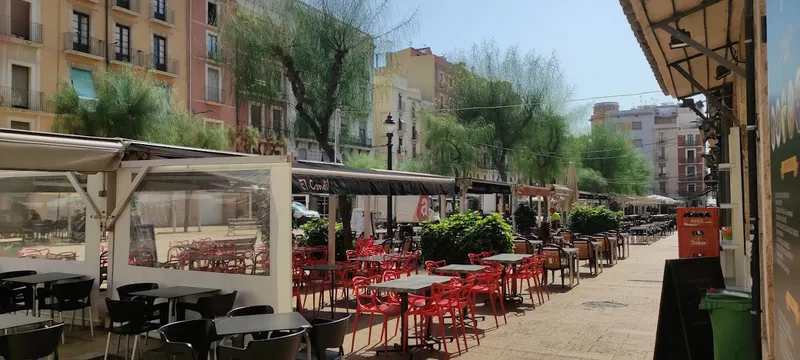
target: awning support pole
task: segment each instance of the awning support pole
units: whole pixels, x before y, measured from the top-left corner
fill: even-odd
[[[328,198],[328,244],[328,264],[335,265],[336,257],[336,223],[338,203],[338,196],[334,195],[329,195]]]
[[[117,203],[109,219],[107,224],[106,229],[113,229],[116,221],[118,217],[121,213],[125,207],[127,207],[132,197],[133,193],[143,180],[143,179],[150,169],[150,167],[143,167],[139,169],[137,176],[133,180],[126,192],[128,192],[122,202]]]
[[[715,107],[722,111],[724,115],[733,120],[737,123],[741,124],[737,117],[717,98],[713,96],[696,80],[684,69],[681,66],[677,65],[672,67],[681,74],[685,78],[706,97],[708,101],[712,103]]]
[[[751,284],[751,331],[753,351],[753,360],[762,360],[762,327],[761,278],[759,216],[758,168],[757,153],[758,146],[757,135],[757,114],[754,30],[755,25],[754,12],[754,0],[745,0],[744,20],[746,68],[747,72],[746,81],[746,119],[747,141],[748,179],[749,193],[748,191],[751,249],[751,262],[750,266]]]
[[[654,28],[662,29],[667,32],[714,60],[731,71],[745,78],[745,71],[743,69],[721,55],[709,49],[677,29],[665,24],[659,24],[657,27],[654,23],[650,25]]]
[[[94,202],[83,189],[77,179],[73,171],[66,174],[69,181],[73,187],[85,203],[89,205],[94,214],[93,217],[100,217],[101,214],[98,208]]]

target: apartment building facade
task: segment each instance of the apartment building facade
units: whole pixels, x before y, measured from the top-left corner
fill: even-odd
[[[702,202],[703,196],[697,197],[703,193],[704,187],[705,163],[703,155],[705,153],[704,140],[698,126],[701,120],[691,109],[685,108],[680,108],[678,117],[677,150],[679,181],[679,198],[690,199],[690,202]]]
[[[28,130],[50,129],[53,117],[53,108],[46,95],[55,89],[43,85],[42,79],[42,57],[53,56],[53,51],[48,51],[46,47],[55,46],[57,36],[53,36],[57,30],[51,24],[46,27],[42,24],[56,17],[54,13],[42,11],[43,0],[23,1],[19,0],[0,1],[0,127]]]
[[[694,120],[689,109],[680,108],[677,104],[646,105],[626,110],[620,110],[617,102],[603,102],[594,104],[594,110],[590,120],[593,126],[610,126],[614,129],[626,132],[631,138],[634,148],[640,152],[651,168],[652,182],[650,189],[652,193],[679,199],[684,199],[688,196],[685,176],[687,171],[697,171],[690,174],[702,174],[702,168],[686,168],[680,164],[686,165],[685,153],[681,155],[682,148],[679,144],[679,132],[683,130],[698,132],[696,124],[692,130],[689,122]],[[697,152],[696,156],[690,159],[696,159],[703,152]],[[701,184],[694,185],[698,190]]]
[[[113,70],[125,64],[129,64],[142,71],[148,70],[167,87],[173,89],[177,99],[187,99],[186,67],[186,20],[186,1],[172,0],[108,0],[106,10],[106,2],[98,0],[8,0],[3,2],[0,11],[0,79],[2,83],[0,113],[0,126],[28,130],[51,131],[54,109],[50,99],[56,92],[62,82],[70,83],[82,98],[93,98],[95,94],[91,72],[106,65]]]
[[[391,154],[394,164],[399,165],[408,159],[416,157],[422,150],[424,144],[421,135],[421,126],[417,117],[417,111],[426,108],[431,109],[432,103],[423,99],[420,89],[410,87],[408,79],[393,73],[389,68],[378,68],[375,75],[374,117],[375,139],[376,144],[387,144],[387,138],[384,123],[387,116],[391,115],[397,125],[397,129],[393,135],[393,146]],[[387,146],[376,147],[376,152],[386,158],[388,150]]]

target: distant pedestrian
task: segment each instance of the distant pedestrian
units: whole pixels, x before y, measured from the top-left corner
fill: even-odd
[[[550,219],[551,227],[554,231],[560,228],[560,223],[561,217],[560,215],[555,208],[550,208]]]

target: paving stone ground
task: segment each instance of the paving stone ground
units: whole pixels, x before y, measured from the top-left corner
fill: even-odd
[[[477,346],[471,328],[467,328],[470,350],[458,356],[455,343],[447,343],[451,357],[468,360],[477,359],[615,360],[652,360],[656,329],[664,260],[677,257],[677,235],[673,234],[650,245],[632,245],[630,257],[619,261],[617,265],[605,268],[599,276],[590,276],[587,266],[581,267],[581,284],[572,289],[562,290],[557,276],[555,284],[551,284],[550,300],[532,310],[529,298],[521,305],[507,307],[507,326],[500,317],[500,327],[496,330],[491,311],[479,305],[478,314],[487,314],[486,320],[478,322],[481,344]],[[67,334],[67,344],[62,346],[61,359],[87,359],[104,351],[106,332],[98,329],[93,339],[77,327],[74,332]],[[380,318],[376,316],[372,336],[372,344],[367,344],[368,320],[366,316],[359,320],[354,353],[350,354],[351,334],[345,336],[345,349],[348,359],[375,358],[375,349],[383,346],[376,343],[380,333]],[[414,352],[414,359],[445,359],[443,352],[430,352],[425,350]],[[156,359],[161,357],[151,352],[146,352],[144,359]],[[150,340],[146,349],[158,347],[158,341]],[[395,319],[389,322],[390,335],[394,334]],[[401,359],[399,355],[377,357],[387,359]],[[389,344],[399,341],[399,335],[389,339]],[[115,350],[115,336],[111,349]],[[446,328],[446,332],[449,336],[452,330]]]

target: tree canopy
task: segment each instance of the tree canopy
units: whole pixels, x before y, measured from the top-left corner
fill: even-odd
[[[553,153],[561,150],[560,138],[569,134],[566,103],[572,91],[566,82],[558,60],[555,56],[538,54],[532,51],[522,55],[515,46],[503,51],[493,42],[484,42],[473,46],[455,57],[458,62],[454,85],[450,91],[455,114],[460,122],[470,124],[489,124],[494,129],[487,150],[494,168],[504,181],[508,180],[509,170],[514,167],[510,159],[517,150],[531,151],[523,148],[530,144],[539,131],[557,131],[559,140],[535,147],[542,153]],[[532,160],[532,156],[516,159],[516,166]],[[557,162],[551,162],[540,166],[549,167]]]
[[[54,132],[103,137],[118,137],[166,144],[222,150],[227,150],[229,145],[227,131],[224,127],[206,124],[196,116],[190,113],[182,103],[170,103],[174,98],[169,89],[148,73],[143,73],[127,65],[118,70],[112,71],[102,68],[93,73],[93,83],[96,95],[93,99],[81,98],[71,84],[63,81],[54,97],[56,117],[53,126]]]
[[[282,92],[280,85],[282,77],[288,79],[291,97],[289,101],[295,111],[298,124],[307,128],[329,159],[334,159],[335,151],[331,137],[332,117],[337,108],[353,113],[369,114],[371,109],[372,88],[371,79],[372,60],[376,50],[380,45],[414,26],[413,14],[394,24],[388,20],[392,15],[390,0],[340,0],[280,1],[252,0],[248,8],[226,18],[221,30],[224,61],[233,72],[235,89],[240,99],[255,100],[272,99]]]
[[[651,169],[644,157],[633,145],[631,139],[623,132],[617,131],[609,125],[593,127],[590,133],[579,137],[576,143],[580,145],[581,163],[584,168],[593,170],[607,181],[607,190],[614,193],[643,195],[649,192],[651,184]],[[584,176],[588,175],[584,172]]]

